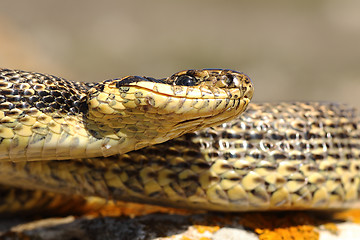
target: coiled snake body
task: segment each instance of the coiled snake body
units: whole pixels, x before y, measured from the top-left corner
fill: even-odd
[[[194,70],[180,72],[166,79],[159,80],[143,77],[129,77],[104,82],[99,85],[74,83],[51,76],[19,71],[2,70],[0,76],[1,81],[0,114],[0,183],[7,186],[50,191],[66,194],[76,194],[180,207],[226,211],[341,208],[354,206],[359,199],[360,163],[360,139],[359,120],[356,110],[346,106],[332,103],[307,102],[252,104],[245,113],[233,120],[235,116],[243,112],[252,96],[252,84],[247,76],[231,70]],[[50,105],[62,100],[69,91],[71,100],[58,107]],[[13,195],[2,201],[16,201]],[[41,100],[33,101],[29,98],[34,97]],[[164,143],[151,146],[147,145],[160,142]],[[71,89],[81,89],[80,93]],[[136,151],[131,150],[147,147]]]

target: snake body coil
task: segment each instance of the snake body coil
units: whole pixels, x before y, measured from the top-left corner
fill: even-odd
[[[78,159],[57,161],[20,161],[14,162],[0,161],[0,183],[9,186],[50,191],[65,194],[79,194],[85,196],[99,196],[104,198],[133,201],[179,207],[226,211],[342,208],[354,206],[360,200],[360,120],[356,110],[344,105],[329,103],[317,103],[295,102],[293,103],[278,103],[252,104],[246,112],[237,118],[217,126],[189,133],[172,140],[135,151],[114,155],[106,158],[102,157],[90,158],[84,156]]]

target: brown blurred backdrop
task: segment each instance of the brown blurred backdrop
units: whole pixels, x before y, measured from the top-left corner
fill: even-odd
[[[165,77],[177,71],[190,68],[230,68],[248,73],[253,80],[256,88],[255,101],[294,100],[319,100],[344,102],[360,106],[360,1],[352,0],[337,1],[333,0],[271,1],[231,1],[195,0],[109,1],[81,0],[74,1],[24,0],[13,1],[3,0],[0,4],[0,66],[49,73],[74,80],[87,81],[96,81],[128,75],[144,75],[156,77]]]

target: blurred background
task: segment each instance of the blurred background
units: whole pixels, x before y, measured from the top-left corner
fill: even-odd
[[[4,67],[49,73],[69,79],[80,81],[97,81],[129,75],[143,75],[155,77],[165,77],[180,70],[195,68],[229,68],[245,72],[251,77],[256,87],[254,101],[307,100],[337,101],[360,106],[360,1],[352,0],[317,0],[288,1],[284,0],[265,1],[233,1],[193,0],[174,1],[164,0],[140,1],[109,1],[79,0],[75,1],[21,0],[16,1],[2,0],[0,6],[0,66]]]

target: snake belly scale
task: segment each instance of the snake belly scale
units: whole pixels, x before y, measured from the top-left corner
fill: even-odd
[[[0,161],[0,183],[8,186],[60,193],[69,195],[98,196],[109,199],[124,200],[178,207],[226,211],[347,208],[354,206],[359,202],[360,170],[360,124],[357,110],[342,104],[310,102],[294,102],[292,103],[275,103],[251,104],[246,112],[234,119],[216,122],[212,127],[185,134],[172,140],[135,151],[113,155],[109,157],[82,157],[57,161],[42,160],[24,161]],[[183,85],[189,80],[180,78]],[[252,89],[242,96],[252,94]],[[221,70],[201,70],[205,71],[217,71],[217,75]],[[14,194],[9,196],[15,203]]]

